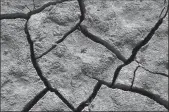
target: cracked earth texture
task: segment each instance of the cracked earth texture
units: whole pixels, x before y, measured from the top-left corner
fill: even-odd
[[[52,5],[37,13],[30,16],[30,18],[4,19],[1,20],[1,111],[21,111],[29,107],[28,102],[33,99],[42,91],[41,99],[31,108],[31,111],[76,111],[80,110],[91,111],[165,111],[168,109],[159,100],[155,101],[147,96],[134,91],[135,88],[140,88],[159,96],[168,103],[168,18],[168,14],[164,19],[160,27],[158,28],[150,41],[139,50],[136,57],[136,61],[124,66],[119,73],[113,89],[106,82],[111,82],[116,68],[128,59],[132,53],[132,49],[142,41],[158,21],[160,13],[164,6],[163,0],[84,0],[85,11],[85,18],[81,17],[83,10],[83,3],[79,0],[74,0],[66,1],[65,2]],[[34,5],[32,0],[1,0],[1,14],[22,13],[26,14],[35,7],[36,10],[52,0],[34,0]],[[87,31],[101,39],[101,41],[94,42],[97,38],[93,42],[91,37],[87,38],[88,34],[83,32]],[[80,26],[63,40],[62,39],[66,32],[69,32],[72,27],[81,24]],[[32,65],[38,63],[43,74],[40,78],[37,74],[38,69]],[[33,42],[35,56],[31,57],[30,47]],[[43,55],[41,55],[52,46],[52,50]],[[133,90],[128,89],[132,84]],[[46,78],[50,84],[45,83]],[[97,81],[103,81],[103,83]],[[134,74],[135,76],[133,81]]]

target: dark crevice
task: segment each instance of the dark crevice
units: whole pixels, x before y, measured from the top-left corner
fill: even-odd
[[[167,100],[163,98],[159,95],[155,93],[153,93],[144,89],[145,88],[137,87],[132,87],[131,89],[131,86],[123,84],[117,83],[112,86],[111,83],[112,82],[107,82],[103,80],[101,80],[95,77],[89,77],[96,80],[102,84],[110,88],[115,89],[119,89],[125,91],[129,91],[135,93],[137,93],[141,95],[145,96],[157,102],[158,104],[162,105],[167,109],[169,109],[169,105],[167,104],[169,104]]]
[[[131,56],[127,59],[128,60],[124,62],[124,64],[118,66],[116,70],[115,71],[114,76],[112,82],[112,87],[115,82],[118,76],[121,69],[125,66],[129,64],[134,61],[135,58],[138,52],[142,47],[148,43],[153,36],[155,32],[159,27],[162,23],[164,18],[165,18],[168,11],[168,7],[169,7],[168,5],[167,10],[163,17],[158,20],[158,21],[151,30],[148,34],[144,39],[145,40],[143,40],[137,44],[133,50],[132,49],[132,53]]]
[[[42,57],[48,53],[56,47],[57,45],[58,44],[62,42],[66,39],[66,37],[72,33],[78,28],[85,18],[85,8],[84,1],[82,0],[78,0],[79,5],[81,13],[80,20],[79,22],[66,33],[64,35],[62,38],[55,42],[55,44],[53,45],[46,51],[36,58],[37,59],[38,59]]]
[[[99,82],[97,82],[95,86],[91,95],[84,101],[80,103],[80,105],[76,108],[75,112],[81,112],[86,106],[90,105],[93,100],[96,96],[98,92],[101,87],[102,84]]]
[[[25,105],[22,111],[23,112],[27,112],[40,100],[48,91],[48,89],[46,88],[44,89],[40,92],[31,100]]]
[[[152,71],[142,65],[141,65],[139,61],[135,60],[139,65],[139,67],[140,67],[149,72],[150,73],[159,75],[164,76],[167,78],[169,78],[169,75],[166,74],[161,72]]]
[[[58,92],[59,91],[53,88],[52,87],[49,81],[44,77],[41,69],[37,61],[36,61],[34,49],[34,44],[32,40],[31,39],[28,29],[28,19],[25,24],[25,28],[24,29],[27,39],[28,42],[30,46],[30,49],[31,61],[38,75],[43,82],[46,87],[49,91],[53,92],[67,105],[70,109],[74,110],[74,109],[73,105],[68,102],[69,101],[65,99],[67,98],[65,98]],[[31,109],[29,107],[25,107],[25,109]],[[37,101],[33,103],[36,103],[31,105],[35,105],[37,102]],[[27,106],[29,106],[28,104]],[[28,111],[30,110],[26,110]]]
[[[119,52],[121,51],[119,51],[112,45],[107,42],[108,41],[103,40],[99,37],[94,35],[87,30],[87,28],[85,28],[85,26],[80,25],[80,31],[87,37],[93,41],[100,44],[104,46],[116,55],[118,59],[124,62],[126,61],[125,57]]]
[[[73,1],[71,0],[59,0],[55,2],[49,2],[45,4],[41,7],[29,12],[26,14],[22,13],[18,13],[6,14],[1,14],[0,16],[0,20],[5,19],[15,19],[20,18],[28,20],[29,19],[31,15],[39,13],[45,9],[46,8],[52,5],[57,5],[55,4],[61,3],[67,1]]]
[[[169,78],[169,76],[167,74],[159,72],[153,71],[150,70],[142,66],[140,67],[147,71],[153,74],[156,74],[164,76]]]
[[[137,66],[135,70],[134,71],[133,77],[130,88],[131,90],[134,84],[134,81],[136,76],[136,72],[140,66]]]

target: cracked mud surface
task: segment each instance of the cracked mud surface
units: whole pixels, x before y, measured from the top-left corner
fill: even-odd
[[[63,42],[59,44],[50,52],[37,60],[42,70],[44,75],[50,82],[53,88],[57,88],[62,95],[72,104],[76,107],[83,101],[87,99],[92,92],[97,81],[90,77],[95,77],[101,80],[110,82],[112,80],[115,69],[122,63],[112,52],[105,47],[99,44],[94,42],[88,38],[78,30],[76,30],[66,38]],[[115,46],[126,59],[131,55],[133,49],[149,32],[158,20],[158,17],[163,7],[163,1],[157,0],[128,1],[126,0],[120,1],[116,0],[112,1],[94,0],[85,0],[86,15],[85,20],[81,23],[86,27],[88,31]],[[26,35],[24,32],[24,26],[26,21],[23,19],[7,19],[1,20],[1,111],[19,111],[37,94],[44,89],[44,85],[38,76],[31,62],[30,56],[29,45],[26,39]],[[138,53],[136,58],[143,67],[139,67],[135,73],[134,87],[139,87],[156,94],[160,95],[163,99],[168,100],[168,78],[157,73],[162,73],[168,75],[168,17],[167,15],[162,24],[156,32],[153,37]],[[34,44],[35,55],[39,56],[51,47],[52,44],[59,39],[78,22],[80,14],[78,3],[76,0],[72,0],[56,5],[50,6],[41,12],[31,16],[28,22],[28,29]],[[100,111],[130,111],[134,110],[145,111],[166,111],[166,108],[151,99],[139,94],[117,89],[110,89],[103,85],[98,92],[98,93],[92,103],[83,110]],[[49,92],[33,106],[32,111],[71,111],[55,94]],[[19,12],[25,13],[29,12],[28,7],[33,10],[32,0],[2,0],[1,5],[1,14],[7,14]],[[120,70],[119,76],[116,82],[130,86],[132,81],[134,71],[139,64],[135,62],[133,62]],[[44,4],[49,2],[51,0],[35,0],[35,4],[36,8],[40,7]]]

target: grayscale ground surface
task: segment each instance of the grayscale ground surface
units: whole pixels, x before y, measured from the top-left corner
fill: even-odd
[[[97,82],[93,77],[109,82],[111,82],[115,70],[122,62],[110,51],[106,47],[94,42],[85,36],[78,30],[76,30],[66,38],[66,39],[50,52],[37,60],[42,70],[44,75],[50,82],[53,87],[58,89],[61,94],[72,104],[76,107],[92,93],[94,86]],[[86,16],[85,20],[81,23],[93,34],[96,35],[112,44],[127,58],[131,55],[132,50],[149,32],[158,20],[158,18],[163,7],[163,0],[85,0]],[[26,39],[26,35],[24,32],[24,25],[26,21],[23,19],[3,19],[1,22],[1,111],[21,111],[28,102],[45,87],[43,83],[38,76],[30,60],[30,54],[29,45]],[[156,72],[168,74],[168,15],[147,45],[144,46],[138,53],[136,59],[142,64],[144,68],[137,68],[134,85],[156,94],[160,95],[164,99],[168,100],[168,78],[151,72]],[[35,46],[34,50],[37,57],[51,47],[53,43],[59,39],[79,21],[80,12],[77,0],[70,1],[55,5],[50,6],[41,12],[31,16],[28,23],[28,28]],[[135,93],[118,89],[112,89],[102,85],[97,95],[90,105],[83,110],[90,111],[143,111],[166,111],[166,108],[149,98],[145,96]],[[50,91],[30,110],[35,111],[55,111],[59,110],[66,111],[71,111],[62,100]],[[7,14],[19,12],[27,13],[30,10],[26,7],[29,7],[31,11],[33,9],[32,0],[1,0],[1,14]],[[138,64],[133,62],[122,69],[116,82],[127,85],[131,85],[134,72]],[[53,0],[35,0],[35,4],[36,8],[40,7],[44,4]]]

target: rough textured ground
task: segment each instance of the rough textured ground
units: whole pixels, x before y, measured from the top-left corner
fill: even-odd
[[[52,86],[58,88],[61,93],[76,107],[81,102],[87,98],[92,91],[96,81],[88,76],[96,77],[106,81],[111,81],[116,67],[123,62],[117,60],[117,57],[103,46],[96,43],[90,40],[77,30],[66,38],[64,42],[60,44],[53,50],[39,60],[40,65],[46,78],[50,80]],[[86,11],[86,18],[83,24],[87,27],[89,31],[105,40],[109,41],[109,43],[114,44],[119,51],[127,58],[131,55],[132,48],[141,40],[144,38],[157,21],[160,13],[163,7],[163,0],[85,0]],[[2,20],[1,23],[1,111],[20,111],[28,101],[34,97],[38,92],[44,88],[44,85],[37,75],[31,63],[30,58],[29,46],[24,33],[24,26],[25,20],[19,19],[13,20]],[[62,37],[64,33],[77,23],[80,15],[78,3],[74,0],[46,8],[45,10],[40,13],[33,15],[29,21],[29,29],[31,36],[35,43],[35,51],[37,56],[38,56],[49,48],[54,42]],[[110,89],[103,85],[101,89],[89,108],[94,111],[95,110],[101,111],[102,110],[108,111],[112,110],[117,111],[129,111],[133,110],[146,111],[163,111],[167,109],[152,100],[144,96],[137,94],[116,89]],[[139,51],[137,58],[145,68],[155,72],[160,72],[168,74],[168,15],[164,22],[157,31],[150,42]],[[134,86],[142,87],[152,92],[157,93],[166,99],[168,99],[168,78],[148,72],[140,67],[136,73],[136,78]],[[49,92],[30,110],[35,111],[42,111],[71,110],[54,94]],[[32,0],[1,0],[1,13],[27,12],[30,10],[26,7],[33,9]],[[117,81],[124,84],[130,85],[137,63],[133,63],[123,68]],[[35,0],[36,7],[39,7],[50,0]]]

